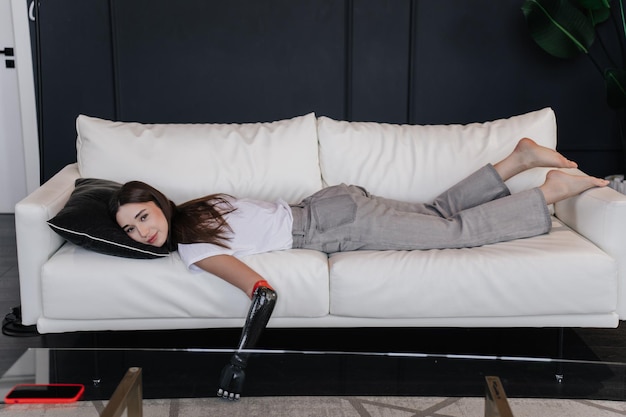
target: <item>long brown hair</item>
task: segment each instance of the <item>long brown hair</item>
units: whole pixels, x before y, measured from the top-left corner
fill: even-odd
[[[223,194],[214,194],[192,200],[177,206],[162,193],[153,187],[140,181],[131,181],[123,185],[112,197],[109,204],[109,211],[114,219],[120,206],[130,203],[154,202],[162,211],[168,223],[168,238],[166,244],[169,250],[176,250],[177,243],[209,243],[229,248],[228,243],[230,239],[228,235],[232,230],[223,216],[236,210],[229,201],[230,196]]]

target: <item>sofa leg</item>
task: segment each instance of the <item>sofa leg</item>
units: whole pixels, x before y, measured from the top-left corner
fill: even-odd
[[[2,334],[12,337],[23,337],[40,336],[35,325],[23,325],[21,321],[21,304],[20,306],[14,307],[11,310],[4,318],[2,322]]]
[[[563,364],[562,360],[564,359],[564,328],[558,328],[558,338],[557,345],[558,343],[557,361],[558,359],[557,366],[555,376],[557,383],[561,384],[563,382],[564,376],[563,368]]]

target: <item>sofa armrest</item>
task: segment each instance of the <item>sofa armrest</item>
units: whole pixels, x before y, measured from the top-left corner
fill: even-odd
[[[618,264],[618,305],[617,312],[622,320],[626,318],[626,196],[608,187],[591,189],[578,196],[560,202],[555,204],[555,215],[569,227],[592,242],[616,260]]]
[[[32,193],[16,204],[15,209],[15,221],[22,315],[22,321],[24,325],[36,324],[37,319],[42,315],[41,276],[41,267],[49,258],[64,243],[64,239],[51,230],[46,222],[57,214],[64,206],[74,188],[74,182],[80,175],[76,164],[69,164]]]

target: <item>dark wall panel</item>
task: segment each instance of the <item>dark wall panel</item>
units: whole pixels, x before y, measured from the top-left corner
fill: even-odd
[[[391,123],[407,123],[410,94],[411,40],[412,1],[402,0],[382,2],[378,0],[361,0],[353,2],[351,24],[350,47],[348,51],[351,62],[349,77],[351,83],[348,118],[352,120],[367,121],[379,121]]]
[[[42,178],[46,180],[65,165],[76,160],[74,121],[79,113],[117,120],[149,122],[245,122],[277,120],[312,112],[340,119],[406,123],[464,123],[490,120],[551,106],[557,113],[560,151],[577,160],[583,169],[597,176],[625,171],[614,114],[605,103],[602,80],[586,57],[569,61],[557,60],[542,52],[528,36],[519,0],[241,0],[217,1],[193,0],[43,0],[38,3],[38,48],[42,162]]]
[[[46,180],[68,163],[76,162],[76,134],[74,120],[79,113],[98,115],[105,118],[114,117],[113,73],[111,57],[109,9],[107,1],[97,1],[55,0],[41,2],[38,12],[39,42],[40,67],[37,72],[40,76],[41,84],[38,88],[40,95],[40,107],[39,112],[42,135],[41,140],[42,177]]]
[[[239,122],[282,119],[320,109],[335,117],[343,117],[345,113],[345,4],[335,0],[300,1],[286,0],[255,1],[237,0],[220,2],[202,1],[135,0],[131,1],[115,1],[115,31],[121,119],[151,121]]]
[[[623,170],[617,134],[613,130],[615,115],[606,104],[603,81],[589,59],[584,56],[571,60],[563,60],[552,57],[541,50],[530,38],[521,9],[521,1],[461,0],[417,0],[415,48],[414,84],[411,123],[463,123],[496,119],[545,107],[554,107],[557,117],[560,151],[579,161],[582,168],[591,173],[602,175]]]

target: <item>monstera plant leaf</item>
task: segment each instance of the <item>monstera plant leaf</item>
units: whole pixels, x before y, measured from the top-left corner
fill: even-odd
[[[589,15],[594,25],[604,22],[610,18],[610,12],[611,14],[610,6],[610,0],[575,0],[575,2],[585,13]]]
[[[594,20],[571,2],[566,0],[526,0],[522,6],[522,10],[526,18],[531,36],[540,47],[553,56],[561,58],[571,58],[581,53],[588,53],[589,48],[593,43],[595,39]]]

